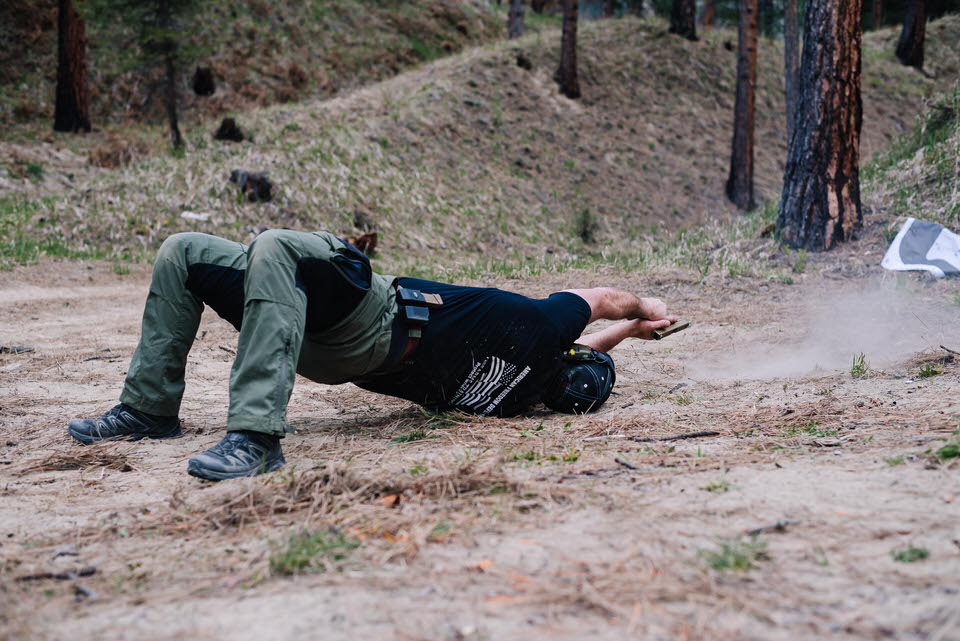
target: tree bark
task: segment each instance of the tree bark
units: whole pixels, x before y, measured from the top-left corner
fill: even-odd
[[[742,210],[754,209],[753,186],[755,99],[758,29],[758,0],[740,0],[739,5],[740,12],[738,42],[737,82],[734,118],[734,126],[730,170],[726,186],[727,197]]]
[[[159,46],[163,56],[165,72],[165,104],[170,130],[171,143],[175,150],[183,147],[183,140],[178,126],[177,107],[176,62],[176,44],[172,33],[173,21],[169,4],[166,0],[160,0],[157,13],[158,23],[162,33]]]
[[[926,0],[907,0],[906,9],[903,28],[896,49],[896,55],[902,64],[922,70],[924,61],[924,47],[926,16]]]
[[[670,21],[670,25],[669,32],[680,35],[692,41],[697,41],[696,30],[696,21],[695,0],[673,0]]]
[[[510,39],[518,38],[523,35],[524,29],[524,5],[523,0],[510,0],[507,25],[508,37]]]
[[[859,185],[859,142],[862,120],[861,85],[861,0],[808,0],[805,18],[802,58],[799,81],[800,97],[795,123],[796,131],[790,140],[777,226],[781,239],[794,247],[815,251],[829,250],[838,242],[848,241],[863,221]]]
[[[615,14],[615,8],[616,3],[615,0],[605,0],[604,9],[604,13],[605,17],[613,17]]]
[[[168,52],[165,58],[166,84],[165,97],[167,115],[170,128],[171,144],[175,149],[179,149],[183,147],[183,139],[178,125],[177,108],[176,72],[175,67],[174,57],[172,52]]]
[[[709,29],[713,27],[716,15],[715,0],[704,0],[703,8],[701,14],[700,24],[705,29]]]
[[[873,0],[872,8],[873,30],[878,30],[882,28],[883,10],[883,5],[882,0]]]
[[[788,144],[791,139],[794,131],[794,125],[799,97],[797,78],[799,70],[799,58],[798,53],[799,37],[797,0],[785,0],[784,7],[784,43],[786,114],[787,120],[787,136]]]
[[[72,0],[59,0],[58,13],[58,60],[54,127],[55,131],[67,132],[90,131],[89,96],[85,58],[86,44],[84,24],[74,8]]]
[[[560,64],[556,75],[556,79],[560,88],[560,92],[569,98],[574,99],[581,97],[577,74],[576,42],[578,15],[578,0],[563,0],[563,15],[561,53]]]
[[[772,37],[774,13],[774,9],[772,0],[760,0],[758,10],[759,31],[766,37]]]

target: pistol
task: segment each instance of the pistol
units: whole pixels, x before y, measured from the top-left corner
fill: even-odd
[[[689,321],[680,320],[665,328],[654,330],[653,337],[655,340],[659,340],[665,337],[686,329],[691,326]]]

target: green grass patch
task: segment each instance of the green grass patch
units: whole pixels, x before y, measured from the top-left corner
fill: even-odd
[[[914,563],[928,559],[930,555],[929,551],[924,548],[911,545],[905,548],[902,548],[891,551],[891,556],[895,561],[903,563]]]
[[[884,458],[884,462],[890,467],[895,467],[903,465],[905,462],[905,458],[903,455],[894,457]]]
[[[716,572],[726,572],[730,571],[743,572],[753,569],[758,562],[768,559],[766,543],[755,538],[746,541],[737,539],[720,542],[719,549],[701,552],[701,556],[708,567]]]
[[[720,480],[709,483],[701,488],[705,491],[715,493],[724,493],[729,491],[731,487],[728,481],[724,480]]]
[[[942,369],[933,364],[924,364],[920,369],[918,373],[918,378],[928,378],[933,377],[939,375],[943,373]]]
[[[960,458],[960,440],[946,444],[935,452],[935,456],[940,460],[945,461]]]
[[[958,112],[960,112],[960,95],[956,89],[952,94],[945,96],[925,111],[910,134],[901,138],[892,144],[886,152],[877,156],[875,160],[864,167],[861,176],[865,182],[880,178],[886,172],[905,160],[913,158],[922,148],[927,155],[934,154],[939,146],[948,140],[958,126]]]
[[[345,560],[353,550],[360,546],[360,542],[349,538],[334,530],[313,533],[302,533],[291,536],[286,543],[272,553],[269,560],[271,574],[288,576],[312,572],[324,572],[333,564]]]
[[[444,520],[433,527],[428,535],[427,534],[426,540],[431,543],[440,543],[447,542],[452,537],[453,531],[453,525],[448,521]]]
[[[865,354],[862,352],[853,356],[850,372],[851,378],[858,379],[866,378],[869,373],[869,367],[865,358]]]
[[[828,428],[821,428],[817,422],[812,421],[804,425],[796,426],[791,427],[784,431],[784,435],[790,438],[804,436],[812,438],[829,438],[836,437],[838,433],[836,429]]]
[[[96,249],[73,249],[61,241],[56,232],[56,228],[45,216],[51,205],[49,199],[29,200],[16,197],[2,197],[0,201],[0,270],[10,269],[16,265],[34,265],[41,257],[87,259],[97,259],[106,257],[106,252]]]
[[[44,174],[43,169],[41,165],[32,163],[28,163],[25,168],[26,175],[31,179],[38,181],[42,179]]]
[[[412,476],[416,477],[425,475],[429,473],[429,469],[426,465],[421,462],[417,462],[405,471]]]
[[[423,430],[416,430],[400,436],[396,437],[391,440],[391,443],[396,444],[401,444],[436,438],[438,438],[436,434],[431,434]]]

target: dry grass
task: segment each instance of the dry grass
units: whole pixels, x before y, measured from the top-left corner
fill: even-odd
[[[172,232],[188,229],[211,232],[245,241],[262,226],[331,230],[354,235],[356,221],[363,218],[380,232],[380,269],[437,277],[475,277],[485,273],[555,271],[602,262],[635,272],[653,260],[676,261],[676,255],[658,253],[670,233],[701,221],[721,221],[733,213],[723,194],[733,96],[734,56],[723,45],[734,34],[717,29],[697,43],[667,37],[664,22],[628,19],[584,24],[581,45],[585,99],[574,103],[558,96],[550,76],[556,65],[558,33],[550,29],[516,41],[474,49],[334,100],[314,100],[250,112],[241,118],[256,142],[229,146],[210,143],[207,131],[191,133],[186,157],[158,156],[88,181],[84,195],[58,198],[26,225],[31,237],[55,236],[70,246],[91,244],[118,253],[151,249]],[[900,114],[918,112],[922,95],[944,85],[944,81],[926,79],[879,53],[866,59],[864,76],[878,81],[865,87],[864,155],[882,148],[903,129]],[[779,46],[764,41],[759,72],[757,188],[761,200],[777,197],[785,145]],[[279,187],[274,202],[253,206],[239,202],[226,180],[232,168],[268,170]],[[735,276],[750,270],[750,261],[708,245],[702,250],[680,262],[700,276],[721,272]],[[585,211],[597,224],[592,244],[577,229]],[[198,224],[179,217],[184,209],[212,214],[208,222]],[[530,72],[515,65],[516,49],[524,51],[536,66]],[[949,18],[938,38],[952,38],[960,20]],[[879,51],[868,37],[867,50]]]
[[[14,469],[14,473],[20,476],[33,473],[55,471],[87,470],[96,468],[128,472],[136,469],[132,462],[132,455],[137,445],[106,442],[82,447],[75,447],[68,451],[61,451],[52,453],[41,459],[28,462]]]
[[[414,476],[402,472],[393,474],[364,471],[345,465],[330,464],[318,470],[302,471],[291,470],[237,484],[225,484],[203,494],[188,496],[178,493],[171,497],[168,526],[176,530],[198,527],[213,529],[240,528],[253,524],[263,524],[274,516],[296,514],[298,521],[305,524],[317,520],[326,520],[338,525],[352,524],[357,515],[350,513],[350,508],[390,508],[433,501],[452,501],[475,495],[516,494],[521,486],[507,476],[500,460],[494,458],[485,460],[467,459],[435,470],[423,476]]]

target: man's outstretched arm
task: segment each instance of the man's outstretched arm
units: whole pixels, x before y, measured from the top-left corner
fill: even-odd
[[[629,338],[652,339],[654,330],[664,328],[677,321],[678,317],[668,314],[666,304],[656,298],[642,298],[631,293],[613,288],[563,290],[583,298],[588,303],[591,309],[590,323],[599,320],[623,320],[621,322],[594,333],[580,337],[577,341],[598,351],[608,352],[625,339]]]

